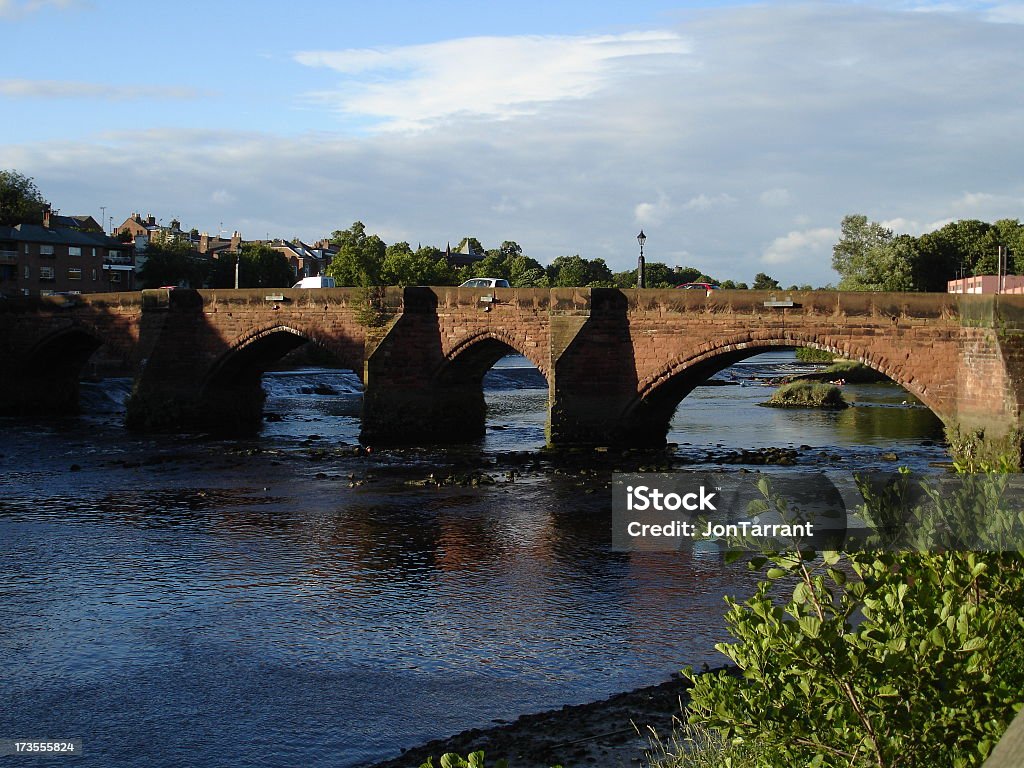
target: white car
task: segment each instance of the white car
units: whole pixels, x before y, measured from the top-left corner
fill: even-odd
[[[496,278],[474,278],[464,282],[458,287],[485,288],[510,288],[508,280]]]
[[[328,288],[336,288],[335,278],[327,276],[315,276],[313,277],[305,277],[291,287],[294,288],[305,289]]]

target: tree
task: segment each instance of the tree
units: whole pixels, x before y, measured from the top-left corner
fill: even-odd
[[[202,287],[211,271],[211,260],[194,253],[184,241],[163,243],[150,243],[145,250],[145,261],[139,272],[139,278],[145,288],[156,288],[168,285],[182,285],[195,288]]]
[[[288,287],[294,283],[295,276],[284,254],[264,244],[248,243],[240,246],[239,287],[250,287],[269,288]]]
[[[833,248],[832,267],[842,276],[838,287],[842,290],[881,291],[906,291],[912,288],[915,263],[917,255],[912,240],[895,241],[891,230],[858,214],[845,216],[841,225],[841,237]]]
[[[507,260],[509,279],[511,287],[546,287],[550,284],[544,267],[534,259],[521,254],[513,256]]]
[[[387,246],[380,272],[381,284],[406,286],[413,285],[440,285],[449,284],[452,280],[453,272],[448,265],[443,252],[434,247],[421,247],[414,252],[406,241]]]
[[[587,262],[578,255],[572,256],[561,256],[554,259],[547,269],[547,273],[551,287],[578,287],[586,285],[587,279]]]
[[[681,279],[681,274],[676,272],[674,269],[661,262],[650,262],[645,265],[645,281],[646,287],[653,288],[672,288],[689,280]],[[635,286],[635,269],[633,286]]]
[[[779,282],[765,273],[756,273],[752,288],[755,290],[779,290],[781,286]]]
[[[1010,253],[1010,267],[1014,274],[1024,274],[1024,226],[1016,219],[1002,219],[996,221],[993,226],[998,236],[999,244],[1006,246]]]
[[[331,242],[338,247],[338,251],[326,273],[335,278],[339,286],[367,286],[381,284],[381,267],[386,251],[386,246],[377,235],[366,235],[365,226],[361,221],[355,221],[349,229],[332,232]]]
[[[42,224],[44,209],[49,205],[36,186],[33,179],[13,170],[0,170],[0,226],[14,226],[20,224]]]
[[[557,257],[546,270],[549,282],[552,287],[613,287],[613,275],[604,260],[599,258],[588,260],[584,259],[578,255]]]
[[[493,250],[488,252],[481,260],[476,262],[469,267],[468,272],[471,277],[491,277],[509,279],[508,266],[503,255],[499,251]]]

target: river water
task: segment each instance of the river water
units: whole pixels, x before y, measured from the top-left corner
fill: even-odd
[[[351,374],[324,368],[265,374],[267,426],[257,439],[128,436],[120,426],[128,381],[83,385],[84,415],[58,422],[0,421],[0,738],[82,738],[86,754],[76,766],[356,766],[392,756],[422,741],[663,680],[684,665],[721,664],[714,643],[725,639],[723,594],[749,594],[755,578],[740,566],[724,566],[718,554],[613,553],[610,549],[610,503],[605,472],[562,471],[542,454],[546,383],[521,356],[502,359],[484,380],[489,405],[488,434],[480,443],[455,449],[359,450],[358,441],[359,381]],[[799,369],[791,353],[775,352],[747,360],[717,377],[735,385],[700,387],[679,407],[669,436],[680,459],[710,468],[731,452],[773,446],[801,447],[799,464],[844,468],[892,467],[892,457],[919,470],[946,459],[938,420],[893,385],[846,386],[857,407],[840,412],[776,410],[756,406],[770,395],[762,380]],[[479,475],[481,470],[496,482],[434,487],[429,478]],[[17,758],[35,766],[64,759]]]

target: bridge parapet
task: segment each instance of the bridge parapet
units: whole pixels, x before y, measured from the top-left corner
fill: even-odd
[[[503,355],[513,350],[526,356],[549,381],[549,440],[555,444],[655,445],[662,443],[677,404],[695,386],[727,365],[772,347],[810,346],[867,363],[910,390],[950,425],[1002,435],[1020,429],[1024,387],[1024,297],[889,293],[714,291],[583,289],[479,289],[428,287],[372,289],[163,290],[0,302],[0,408],[9,413],[55,413],[75,407],[79,374],[132,372],[136,379],[128,423],[139,429],[204,430],[235,423],[256,430],[261,420],[260,374],[290,350],[309,340],[361,375],[365,386],[363,436],[370,441],[448,442],[478,437],[484,430],[483,374]]]

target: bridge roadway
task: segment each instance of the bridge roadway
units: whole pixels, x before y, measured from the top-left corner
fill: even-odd
[[[484,432],[483,374],[502,356],[515,351],[527,357],[547,379],[549,390],[548,441],[554,445],[654,446],[663,444],[675,406],[699,383],[737,361],[773,348],[805,346],[828,350],[874,367],[918,397],[949,426],[1003,437],[1020,428],[1024,383],[1024,297],[894,293],[714,291],[586,289],[482,289],[420,288],[293,290],[149,290],[140,292],[0,301],[0,411],[24,415],[75,411],[81,374],[130,375],[136,380],[125,418],[129,428],[142,431],[210,431],[241,434],[259,429],[262,419],[261,373],[290,351],[311,341],[363,378],[362,438],[371,443],[444,443],[474,439]]]

